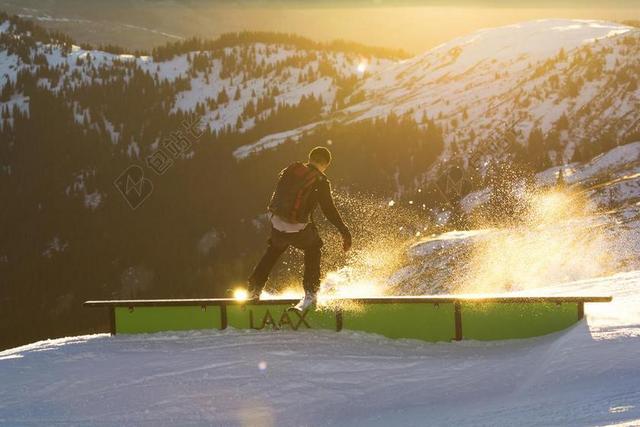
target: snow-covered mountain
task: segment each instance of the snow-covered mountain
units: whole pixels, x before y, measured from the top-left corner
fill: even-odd
[[[26,46],[21,41],[24,30],[5,19],[0,25],[0,32],[9,47],[0,52],[0,75],[4,78],[3,85],[15,85],[18,75],[45,65],[59,72],[54,79],[43,77],[39,84],[57,93],[92,84],[102,84],[109,79],[115,79],[119,71],[135,67],[155,80],[172,84],[180,81],[171,105],[171,112],[198,112],[203,126],[214,132],[229,130],[244,132],[254,127],[256,123],[269,117],[278,106],[297,107],[304,98],[317,100],[323,113],[330,111],[349,93],[348,88],[365,75],[391,64],[392,60],[346,51],[308,48],[295,44],[300,40],[283,36],[272,42],[253,42],[248,34],[245,40],[241,36],[206,51],[192,51],[184,53],[165,53],[163,58],[154,60],[151,56],[135,56],[128,54],[116,54],[57,42],[49,43],[38,42],[23,57],[11,48],[11,44]],[[8,99],[4,99],[0,106],[10,118],[15,106],[24,111],[27,101],[18,90]],[[96,74],[112,74],[106,79]],[[78,111],[80,121],[84,112]],[[253,39],[261,39],[258,33]]]
[[[537,174],[533,186],[516,194],[517,202],[525,211],[520,220],[513,224],[503,218],[496,224],[479,224],[481,228],[436,233],[416,239],[408,248],[405,265],[389,276],[377,290],[397,294],[424,294],[458,292],[494,292],[534,290],[551,284],[590,279],[639,268],[640,230],[640,141],[617,147],[587,162],[552,168]],[[462,201],[462,206],[470,216],[487,205],[497,190],[489,187],[467,195]],[[561,170],[563,178],[561,184],[556,184]]]
[[[80,308],[85,299],[220,296],[245,277],[266,237],[259,220],[278,169],[318,143],[331,143],[337,159],[330,173],[338,184],[358,182],[375,197],[348,194],[338,203],[354,232],[354,250],[344,259],[332,234],[325,235],[330,270],[323,285],[356,293],[439,293],[475,291],[526,294],[610,294],[612,304],[586,305],[586,320],[563,332],[528,340],[428,344],[349,332],[182,332],[130,337],[91,335],[38,342],[0,352],[0,423],[12,424],[297,425],[425,425],[639,425],[639,338],[640,146],[637,128],[640,35],[637,30],[612,23],[564,20],[537,21],[478,32],[407,60],[347,45],[322,45],[288,36],[263,34],[234,35],[213,42],[187,41],[142,56],[77,46],[63,35],[51,35],[21,20],[0,22],[0,112],[0,191],[8,208],[0,209],[0,347],[105,329],[107,319]],[[434,156],[466,163],[475,147],[491,146],[483,158],[502,156],[490,142],[513,120],[516,131],[506,150],[536,144],[546,159],[535,164],[532,183],[514,188],[514,199],[525,206],[520,222],[451,231],[446,216],[421,186],[421,179],[437,168]],[[137,166],[188,118],[201,118],[204,135],[162,175],[145,168],[145,178],[153,181],[153,195],[134,211],[114,187],[114,181],[127,167]],[[488,182],[461,198],[460,211],[473,223],[492,202],[498,184]],[[388,200],[399,186],[409,192],[411,182],[418,188],[406,198]],[[296,259],[288,258],[285,270],[296,272]]]
[[[639,39],[637,29],[611,23],[567,20],[536,21],[481,32],[455,40],[412,59],[396,52],[344,42],[321,43],[291,35],[267,33],[234,33],[215,40],[183,40],[136,56],[112,45],[101,50],[46,31],[30,22],[0,14],[0,191],[12,205],[0,211],[0,223],[14,225],[5,229],[0,244],[0,275],[7,277],[8,291],[2,296],[9,322],[0,322],[0,336],[16,344],[21,337],[8,324],[34,324],[35,338],[76,331],[81,300],[93,298],[224,295],[230,284],[243,281],[265,237],[263,212],[277,171],[318,144],[330,144],[337,159],[329,172],[335,189],[344,196],[338,203],[361,241],[377,237],[363,212],[365,207],[385,215],[378,202],[356,197],[362,192],[401,205],[415,201],[410,234],[439,232],[440,203],[425,185],[439,170],[443,158],[465,164],[475,146],[485,146],[489,134],[499,134],[512,118],[517,131],[505,151],[527,161],[537,155],[533,169],[553,181],[560,165],[564,165],[568,184],[588,185],[595,194],[635,193],[635,166],[630,163],[615,171],[615,181],[589,178],[581,168],[595,156],[637,139]],[[185,124],[200,121],[202,136],[170,160],[169,171],[152,170],[148,162]],[[134,211],[114,181],[133,165],[154,183],[152,194]],[[482,200],[490,189],[479,182],[460,210],[472,217],[475,198]],[[398,284],[416,283],[431,260],[412,261],[422,269]],[[42,308],[37,322],[29,316],[25,306]],[[287,281],[296,269],[294,262],[276,280]],[[328,269],[344,263],[345,258],[335,257]],[[499,158],[504,153],[489,150],[484,157]]]
[[[97,70],[125,68],[130,61],[157,81],[180,82],[170,102],[172,112],[196,112],[209,131],[245,133],[272,116],[278,106],[297,107],[303,100],[313,113],[300,118],[292,127],[273,133],[268,126],[249,137],[251,143],[235,148],[234,155],[239,159],[290,140],[296,140],[320,127],[386,117],[392,114],[412,117],[418,124],[430,117],[443,129],[446,146],[442,159],[461,159],[466,163],[471,152],[482,149],[483,143],[511,131],[519,144],[526,145],[533,129],[539,129],[545,139],[551,164],[561,164],[573,160],[585,160],[603,150],[578,147],[601,144],[603,139],[614,145],[637,133],[640,123],[636,113],[640,104],[637,61],[640,49],[640,30],[620,24],[598,21],[557,19],[534,21],[483,30],[451,41],[410,59],[371,56],[349,51],[301,46],[296,39],[261,42],[232,39],[214,49],[181,51],[158,58],[111,53],[41,42],[29,55],[63,72],[54,82],[43,78],[41,84],[59,92],[67,79],[72,87],[82,83],[90,84]],[[38,65],[7,50],[0,65],[0,73],[7,83],[14,82],[21,71],[32,69]],[[18,90],[8,99],[6,93],[0,107],[10,119],[14,105],[24,110],[26,101]],[[19,29],[4,20],[0,29],[5,38],[20,38]],[[140,157],[140,141],[127,141],[127,152]],[[88,113],[80,109],[77,113],[78,120]],[[106,128],[114,129],[109,119],[105,117]]]
[[[351,105],[335,113],[329,120],[337,122],[352,122],[372,118],[410,114],[418,123],[425,117],[433,118],[444,129],[445,140],[450,144],[444,158],[465,157],[488,139],[493,139],[513,127],[519,143],[525,144],[532,130],[539,127],[543,134],[553,140],[559,163],[571,160],[579,144],[591,142],[612,131],[611,137],[621,139],[638,130],[639,122],[640,90],[638,86],[638,59],[640,55],[640,30],[611,22],[556,19],[534,21],[483,30],[451,41],[413,58],[399,62],[373,73],[357,88]],[[255,150],[309,131],[308,126],[275,137],[271,135],[251,146]],[[246,155],[247,147],[235,152],[240,157]]]
[[[32,22],[0,13],[0,191],[11,204],[9,209],[0,209],[0,222],[14,226],[4,229],[0,245],[0,273],[9,283],[0,301],[17,309],[2,311],[11,319],[0,326],[1,342],[25,339],[9,327],[26,313],[18,308],[30,301],[40,308],[52,303],[56,308],[43,310],[42,319],[33,323],[38,336],[59,334],[42,330],[63,325],[73,329],[77,323],[65,316],[77,311],[84,294],[130,295],[172,288],[171,283],[182,283],[180,292],[198,294],[205,289],[223,296],[229,282],[241,280],[260,229],[259,219],[273,176],[294,153],[265,161],[235,163],[232,153],[237,147],[271,133],[303,125],[342,107],[354,86],[370,72],[398,59],[397,52],[342,41],[323,43],[288,34],[250,32],[224,35],[215,40],[190,39],[157,48],[148,54],[131,54],[114,45],[99,49],[74,41],[64,34],[48,32]],[[136,211],[113,181],[132,167],[142,168],[154,187]],[[163,171],[149,167],[149,157],[166,149],[170,141],[181,141],[179,152],[172,151]],[[161,252],[153,254],[146,245],[162,230]],[[184,143],[184,128],[199,122],[200,132],[190,132],[192,139]],[[239,260],[237,269],[228,269],[227,260]],[[54,312],[62,315],[55,324],[47,320]],[[176,226],[180,216],[189,227]],[[167,249],[182,247],[179,254]],[[99,257],[105,268],[94,264]]]

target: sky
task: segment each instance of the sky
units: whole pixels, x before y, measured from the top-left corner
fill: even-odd
[[[339,38],[351,40],[366,44],[405,49],[413,53],[419,53],[458,36],[464,35],[482,28],[500,26],[533,19],[556,18],[598,19],[619,21],[640,18],[640,0],[635,6],[615,7],[542,7],[465,6],[461,5],[449,6],[367,6],[347,5],[340,7],[323,6],[271,7],[266,8],[244,7],[235,8],[225,7],[205,12],[218,17],[220,24],[219,31],[248,29],[292,32],[320,40]],[[200,30],[200,35],[206,35],[208,30]]]
[[[414,54],[423,52],[455,37],[462,36],[482,28],[500,26],[528,20],[550,18],[600,19],[616,21],[640,20],[640,0],[618,0],[606,1],[584,0],[535,1],[523,0],[430,0],[426,1],[386,0],[310,1],[290,0],[43,0],[0,0],[0,10],[26,15],[55,17],[64,19],[40,21],[45,25],[71,34],[75,39],[95,44],[119,44],[126,47],[147,49],[183,37],[197,36],[212,38],[227,32],[247,30],[277,31],[295,33],[317,40],[345,39],[367,44],[401,49]]]

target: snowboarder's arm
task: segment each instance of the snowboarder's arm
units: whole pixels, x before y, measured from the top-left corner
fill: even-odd
[[[344,238],[352,239],[348,228],[344,223],[335,205],[331,192],[331,187],[330,183],[327,179],[323,179],[320,184],[319,189],[318,200],[322,211],[325,216],[338,230]]]

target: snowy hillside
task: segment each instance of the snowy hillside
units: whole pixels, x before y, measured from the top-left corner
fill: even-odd
[[[251,143],[235,148],[234,155],[239,159],[308,134],[320,127],[384,117],[392,113],[398,116],[408,115],[420,124],[430,117],[443,130],[447,147],[442,158],[468,160],[470,154],[512,126],[516,142],[525,146],[534,128],[545,137],[551,163],[558,164],[591,157],[585,145],[611,139],[624,139],[638,131],[639,120],[634,113],[640,103],[640,89],[637,83],[637,61],[640,43],[640,32],[632,27],[601,21],[569,20],[539,20],[484,30],[452,40],[425,53],[406,60],[301,46],[292,41],[266,42],[238,37],[214,49],[185,51],[157,57],[114,54],[55,43],[39,43],[25,58],[11,48],[1,51],[0,73],[9,86],[0,102],[0,108],[11,123],[14,106],[25,112],[29,101],[21,91],[11,87],[21,72],[36,70],[44,64],[62,73],[54,79],[41,72],[40,84],[58,92],[83,85],[100,84],[112,78],[95,77],[136,67],[157,81],[171,83],[176,87],[170,101],[172,113],[197,113],[202,127],[219,134],[245,133],[256,127]],[[80,102],[77,108],[77,121],[87,120],[110,130],[115,143],[119,137],[118,124],[111,124],[111,117],[93,118]],[[301,110],[289,127],[279,128],[269,123],[281,107],[292,107]],[[129,156],[138,157],[153,150],[134,140],[125,142]],[[0,26],[4,40],[23,40],[19,31],[6,20]]]
[[[210,42],[185,41],[142,56],[78,46],[62,35],[53,36],[21,21],[0,23],[0,189],[10,209],[1,209],[0,276],[3,280],[0,345],[16,348],[0,351],[0,424],[143,425],[640,425],[640,143],[637,138],[639,31],[612,23],[566,20],[537,21],[483,31],[455,40],[409,60],[366,54],[367,49],[320,45],[288,35],[242,33]],[[534,339],[493,342],[469,341],[433,344],[346,331],[208,331],[128,336],[74,335],[107,327],[104,315],[81,309],[85,299],[221,296],[245,277],[266,239],[262,213],[278,169],[325,140],[337,157],[330,176],[337,184],[356,183],[370,198],[345,190],[337,202],[354,233],[354,251],[343,255],[336,235],[326,234],[327,261],[337,268],[328,272],[321,292],[347,295],[477,293],[520,295],[606,294],[615,297],[612,303],[586,305],[586,319],[565,331]],[[438,205],[422,179],[437,168],[437,157],[463,162],[506,122],[517,126],[510,153],[534,162],[530,180],[514,176],[507,191],[491,180],[477,184],[459,205],[466,229],[454,229],[455,207]],[[193,117],[201,119],[203,134],[162,173],[145,167],[144,159]],[[156,189],[136,207],[114,180],[135,165]],[[298,264],[289,256],[276,284],[293,283]],[[71,336],[14,347],[20,343],[64,335]],[[268,288],[280,296],[290,290],[270,284]]]
[[[157,59],[150,56],[134,56],[130,54],[115,54],[73,45],[69,47],[59,43],[39,43],[22,57],[12,48],[12,44],[21,44],[23,32],[6,20],[0,23],[0,34],[4,35],[4,49],[0,51],[0,74],[3,84],[15,85],[18,75],[27,71],[32,72],[45,65],[61,72],[55,79],[45,75],[41,77],[40,85],[56,92],[66,92],[71,88],[100,84],[114,78],[119,71],[129,70],[136,65],[142,73],[148,73],[155,81],[180,84],[172,103],[172,112],[197,111],[202,118],[201,125],[214,132],[227,131],[245,132],[270,116],[280,106],[297,107],[305,99],[316,100],[325,112],[331,111],[348,92],[347,88],[360,78],[389,64],[392,60],[349,52],[327,51],[302,48],[286,41],[278,42],[248,42],[239,36],[235,44],[231,41],[227,46],[205,51],[191,51]],[[0,109],[10,117],[15,105],[26,110],[28,101],[19,90],[14,90],[11,98],[0,103]],[[87,113],[79,108],[78,114],[80,122]],[[117,143],[117,134],[113,138]]]
[[[545,294],[612,294],[615,300],[608,304],[593,304],[586,307],[586,320],[563,332],[535,339],[497,342],[464,342],[431,344],[408,340],[391,340],[379,336],[344,331],[272,332],[239,331],[176,333],[130,336],[91,335],[44,341],[0,352],[0,423],[10,425],[53,423],[85,425],[282,425],[474,425],[564,425],[569,426],[640,425],[640,356],[639,271],[587,281],[573,282],[535,290]]]
[[[539,20],[484,30],[451,41],[413,58],[389,66],[373,74],[362,83],[353,96],[351,105],[335,114],[331,120],[352,122],[370,118],[410,114],[418,123],[425,117],[433,118],[444,129],[449,146],[447,158],[465,157],[489,138],[502,135],[508,127],[515,126],[516,140],[523,145],[535,127],[553,142],[551,149],[558,150],[559,162],[571,160],[576,151],[576,146],[611,132],[621,138],[638,128],[638,118],[634,113],[640,104],[640,90],[637,84],[637,61],[640,43],[640,32],[636,29],[608,22],[576,20]],[[294,135],[309,132],[307,127],[269,138],[252,145],[253,149],[275,145]]]
[[[407,235],[415,243],[395,275],[388,276],[394,265],[383,265],[384,277],[362,278],[402,293],[430,293],[463,290],[471,281],[450,282],[474,274],[503,291],[528,289],[559,282],[607,276],[640,268],[634,253],[638,227],[638,148],[637,130],[639,31],[613,23],[562,20],[529,22],[460,38],[412,59],[349,43],[325,44],[291,35],[264,33],[234,33],[215,40],[187,40],[135,55],[113,46],[98,49],[46,31],[29,22],[0,14],[0,191],[10,203],[0,211],[0,223],[7,225],[0,240],[0,275],[4,280],[0,346],[11,347],[45,337],[75,335],[88,328],[100,328],[104,319],[81,311],[84,299],[224,296],[230,287],[245,280],[267,237],[263,212],[277,172],[318,144],[330,145],[336,159],[329,173],[355,240],[353,256],[339,253],[335,234],[326,233],[332,268],[356,261],[358,272],[370,272],[388,259],[405,257]],[[447,215],[425,181],[444,158],[466,162],[474,146],[482,146],[489,132],[512,118],[517,119],[518,136],[509,149],[531,164],[541,184],[554,183],[561,165],[569,195],[537,198],[540,210],[556,215],[559,205],[577,217],[533,222],[529,228],[504,231],[482,224],[454,234],[443,234]],[[179,152],[172,151],[167,170],[158,171],[149,165],[148,158],[179,138],[185,123],[201,123],[203,133]],[[471,218],[492,198],[484,182],[477,181],[460,210]],[[135,169],[153,183],[152,191],[129,192],[113,182]],[[268,287],[281,292],[281,283],[296,283],[299,260],[293,258]],[[480,269],[478,260],[509,261],[507,268]],[[528,262],[529,249],[542,253],[544,262]],[[411,204],[412,215],[391,210]],[[517,244],[519,250],[506,254],[498,249]],[[370,207],[377,222],[362,220]],[[376,240],[384,227],[391,239]],[[397,221],[411,224],[399,232]],[[553,267],[540,274],[545,261]],[[368,252],[367,240],[378,246]]]
[[[475,224],[481,228],[449,232],[422,237],[409,247],[406,265],[389,277],[386,283],[396,293],[429,294],[456,291],[489,291],[524,290],[558,282],[587,279],[640,268],[638,256],[640,249],[640,142],[617,147],[585,163],[574,163],[537,173],[534,186],[526,190],[517,190],[515,196],[519,204],[526,207],[526,214],[515,223],[483,224],[482,219]],[[463,198],[460,204],[466,215],[472,218],[489,205],[497,190],[492,187],[486,187]],[[556,186],[561,170],[564,184]]]
[[[640,426],[640,272],[637,258],[640,226],[639,189],[640,142],[615,148],[585,164],[574,163],[564,168],[566,188],[550,187],[552,198],[543,200],[541,216],[517,229],[485,229],[450,232],[425,238],[407,249],[411,264],[396,273],[395,292],[434,293],[452,290],[441,279],[455,275],[450,263],[475,258],[460,254],[477,245],[483,249],[480,260],[488,266],[507,266],[497,271],[471,269],[478,284],[488,277],[493,279],[491,291],[512,295],[612,295],[613,303],[586,305],[586,319],[567,330],[539,338],[493,342],[468,341],[432,344],[409,340],[393,340],[375,335],[346,331],[262,331],[183,332],[130,336],[89,335],[42,341],[0,352],[0,422],[9,425],[59,423],[86,425],[152,424],[157,425],[411,425],[510,426],[515,425]],[[556,183],[558,168],[552,168],[537,175],[539,185]],[[578,199],[575,194],[583,194],[589,202],[582,212],[569,207]],[[348,283],[356,293],[368,290]],[[509,284],[495,279],[512,278]],[[565,201],[562,191],[572,196]]]
[[[62,34],[49,32],[35,23],[0,12],[0,193],[12,203],[0,211],[0,223],[7,225],[0,240],[0,275],[6,285],[1,298],[6,321],[0,322],[0,348],[78,332],[77,315],[82,316],[80,302],[92,295],[130,296],[155,293],[194,295],[206,292],[223,296],[230,285],[243,277],[253,254],[262,244],[261,218],[274,176],[295,153],[236,162],[232,153],[239,147],[269,135],[315,122],[341,107],[358,82],[372,72],[405,55],[389,49],[370,47],[346,41],[318,42],[291,34],[248,32],[225,34],[213,40],[188,39],[155,48],[149,52],[129,52],[117,46],[93,47]],[[439,134],[432,138],[409,122],[393,128],[392,134],[409,135],[404,152],[434,159],[441,147]],[[152,183],[140,192],[114,182],[132,171],[142,172]],[[27,304],[42,314],[27,321]],[[362,159],[363,170],[375,160],[373,151],[369,159]],[[382,188],[388,176],[376,183],[360,182]],[[26,331],[13,328],[13,324],[27,324]],[[432,150],[424,141],[436,142]]]

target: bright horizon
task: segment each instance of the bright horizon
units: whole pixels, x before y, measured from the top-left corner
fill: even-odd
[[[622,21],[640,19],[640,7],[614,9],[608,8],[526,8],[439,6],[345,7],[338,8],[319,7],[275,8],[216,8],[204,12],[201,19],[206,20],[210,18],[220,23],[215,33],[205,30],[195,31],[194,35],[209,37],[226,32],[246,30],[290,32],[321,41],[344,39],[369,45],[402,49],[415,54],[423,52],[459,36],[463,36],[484,28],[502,26],[530,20],[545,19],[588,19],[614,21]]]
[[[70,34],[77,41],[95,44],[115,44],[131,49],[147,49],[183,38],[193,37],[214,38],[224,33],[243,31],[269,31],[293,33],[319,41],[342,39],[373,46],[402,49],[412,54],[418,54],[454,38],[472,33],[480,29],[500,26],[538,19],[588,19],[614,21],[640,21],[640,5],[631,2],[619,1],[603,5],[593,1],[552,3],[547,1],[531,2],[494,1],[489,3],[477,1],[458,1],[449,3],[440,1],[422,2],[391,2],[387,1],[355,2],[279,2],[247,1],[243,2],[195,1],[163,2],[119,0],[106,3],[90,1],[81,3],[65,0],[46,2],[39,0],[26,0],[17,5],[3,4],[0,9],[27,17],[35,17],[41,25]]]

